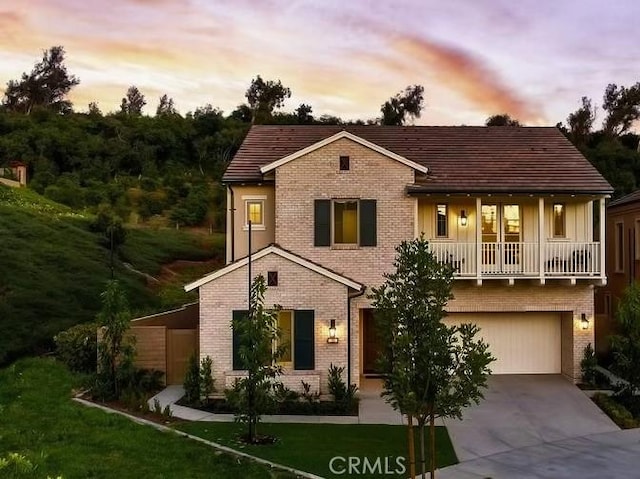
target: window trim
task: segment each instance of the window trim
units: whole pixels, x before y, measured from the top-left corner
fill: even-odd
[[[614,228],[614,238],[615,262],[614,267],[616,273],[624,273],[625,254],[624,227],[624,221],[616,221]]]
[[[333,198],[331,201],[331,222],[330,226],[331,232],[331,247],[337,249],[343,248],[344,249],[354,249],[360,247],[360,198]],[[356,243],[337,243],[335,240],[335,205],[338,203],[352,203],[352,202],[356,203]]]
[[[267,196],[263,195],[243,195],[241,198],[243,202],[244,207],[243,224],[242,228],[244,231],[248,231],[248,226],[249,212],[248,208],[250,203],[260,204],[261,206],[262,223],[252,223],[252,230],[258,231],[262,231],[266,230],[265,221],[265,207]]]
[[[434,237],[444,239],[449,238],[449,203],[435,203],[435,222],[434,233],[435,233]],[[445,235],[439,235],[439,207],[444,205],[445,209],[445,224],[444,222],[445,230]]]
[[[552,213],[552,235],[554,239],[558,239],[567,238],[567,204],[560,202],[554,202],[551,207]],[[556,230],[556,216],[555,209],[557,205],[562,206],[562,234],[558,234]]]

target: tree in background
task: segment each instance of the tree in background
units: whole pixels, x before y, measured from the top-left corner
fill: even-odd
[[[164,94],[159,98],[159,103],[156,110],[156,116],[170,115],[174,115],[178,114],[177,110],[174,104],[174,100],[166,95],[168,94]]]
[[[23,73],[20,80],[10,80],[7,84],[2,104],[8,111],[30,114],[34,107],[42,107],[58,113],[69,113],[72,109],[72,103],[66,98],[72,88],[80,83],[79,78],[69,74],[65,64],[65,49],[61,46],[54,46],[44,52],[42,60],[36,64],[29,74]]]
[[[102,112],[96,102],[90,102],[88,105],[88,109],[87,113],[92,116],[102,116]]]
[[[126,95],[122,100],[120,108],[121,113],[131,116],[138,116],[142,115],[142,109],[147,103],[144,96],[137,87],[132,85],[128,89]]]
[[[582,97],[581,101],[582,105],[579,109],[569,115],[567,119],[567,123],[569,126],[569,133],[571,141],[577,146],[582,146],[586,145],[591,134],[593,125],[596,117],[596,111],[591,101],[588,97]]]
[[[245,94],[250,109],[252,113],[252,123],[263,123],[272,118],[274,110],[283,106],[285,100],[291,96],[291,90],[283,85],[280,80],[276,81],[264,81],[259,74],[251,83]]]
[[[447,314],[445,308],[452,295],[453,275],[454,269],[451,264],[438,262],[429,249],[428,243],[423,236],[414,240],[402,242],[396,249],[395,272],[385,274],[385,283],[378,288],[373,288],[371,296],[378,332],[384,340],[379,362],[383,373],[384,390],[382,394],[390,405],[408,418],[409,457],[411,477],[415,477],[415,456],[413,440],[413,418],[417,420],[420,432],[420,453],[422,476],[426,474],[425,427],[429,424],[430,436],[429,462],[432,478],[435,471],[435,419],[439,417],[461,417],[462,408],[479,401],[483,396],[481,390],[486,387],[489,370],[488,366],[493,359],[488,351],[488,345],[481,340],[474,340],[479,328],[469,324],[447,327],[442,321]]]
[[[504,113],[502,114],[498,114],[488,117],[485,123],[486,126],[522,126],[520,122],[516,119],[511,118],[509,114]]]
[[[609,136],[619,136],[628,131],[634,121],[640,119],[640,83],[637,83],[629,88],[622,86],[619,87],[615,84],[609,84],[605,90],[602,107],[607,113],[603,125],[604,132]]]
[[[312,113],[312,106],[302,103],[298,107],[295,111],[296,118],[298,124],[312,124],[314,120]]]
[[[382,116],[380,122],[383,125],[404,125],[407,120],[413,120],[420,117],[424,101],[424,87],[420,85],[413,85],[406,88],[384,103],[381,107]]]

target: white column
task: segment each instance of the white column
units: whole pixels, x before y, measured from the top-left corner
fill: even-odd
[[[601,197],[599,202],[600,204],[599,230],[600,232],[600,276],[604,284],[606,280],[605,262],[606,258],[605,242],[606,230],[606,218],[605,197]]]
[[[482,230],[481,207],[481,198],[477,196],[476,201],[476,266],[476,274],[477,284],[480,285],[482,284]]]
[[[546,257],[546,234],[544,226],[544,207],[545,203],[543,197],[540,197],[538,204],[538,238],[539,242],[538,246],[539,264],[539,269],[540,283],[543,284],[545,283],[545,270],[544,266]]]

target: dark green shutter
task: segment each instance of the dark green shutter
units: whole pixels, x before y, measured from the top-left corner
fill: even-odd
[[[376,200],[360,200],[360,246],[377,246],[377,213]]]
[[[241,370],[245,369],[243,366],[242,361],[240,357],[239,352],[241,345],[240,337],[234,327],[232,322],[233,346],[233,357],[232,355],[233,370]],[[234,310],[232,313],[234,322],[237,321],[246,320],[248,313],[246,310]]]
[[[296,310],[294,313],[294,370],[311,370],[315,369],[315,345],[314,322],[314,310]]]
[[[314,246],[330,246],[331,242],[331,229],[330,225],[331,211],[331,200],[314,200]]]

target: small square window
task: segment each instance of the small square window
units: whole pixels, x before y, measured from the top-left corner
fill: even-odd
[[[267,274],[267,286],[278,286],[278,272],[276,271],[268,271]]]
[[[260,226],[264,225],[264,221],[263,212],[264,202],[261,200],[251,200],[246,202],[246,215],[245,220],[247,225],[250,220],[253,226]]]
[[[339,161],[339,169],[342,171],[346,171],[350,170],[350,157],[348,156],[340,156]]]

